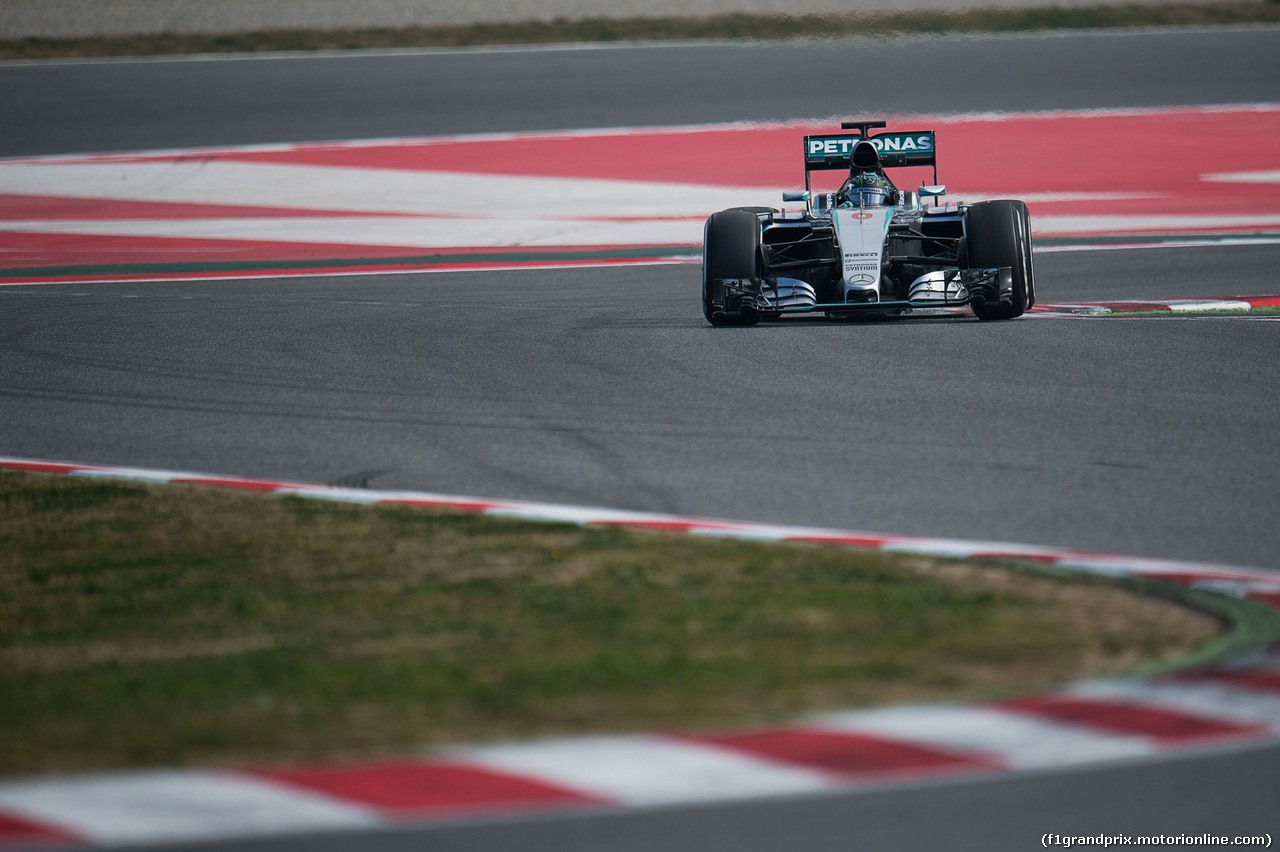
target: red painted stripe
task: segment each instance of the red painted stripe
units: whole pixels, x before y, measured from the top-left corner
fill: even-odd
[[[736,129],[694,129],[675,131],[635,131],[622,134],[579,135],[410,141],[379,146],[304,146],[292,150],[232,152],[218,155],[220,159],[248,162],[404,170],[615,180],[651,181],[739,186],[803,183],[801,137],[808,130],[798,126],[747,131]]]
[[[643,529],[682,533],[686,533],[700,526],[692,521],[640,521],[618,520],[589,521],[591,526],[605,526],[609,527]]]
[[[472,262],[420,263],[406,262],[387,265],[329,265],[321,263],[313,266],[300,265],[287,269],[254,269],[227,271],[86,274],[55,276],[0,276],[0,283],[11,284],[44,283],[103,283],[116,282],[244,279],[322,275],[410,273],[433,273],[488,270],[556,268],[606,266],[641,265],[659,262],[649,258],[606,258],[602,259],[573,259],[499,261]]]
[[[1278,210],[1273,188],[1266,184],[1204,181],[1203,173],[1273,170],[1277,165],[1274,146],[1258,145],[1234,149],[1230,160],[1205,169],[1199,153],[1220,137],[1264,139],[1280,135],[1280,110],[1243,108],[1222,110],[1182,109],[1115,114],[1030,115],[889,118],[895,129],[934,129],[938,135],[939,176],[958,200],[975,191],[1013,198],[1036,193],[1083,193],[1097,197],[1083,200],[1041,200],[1031,203],[1033,217],[1043,214],[1164,214],[1184,209],[1210,215],[1253,214]],[[612,134],[416,140],[380,145],[300,146],[291,150],[227,152],[216,155],[234,161],[646,181],[733,186],[788,187],[802,185],[801,137],[807,133],[832,131],[829,123],[798,123],[786,126],[689,128]],[[902,187],[933,181],[927,169],[902,169],[893,174]],[[836,173],[816,173],[816,187],[828,178],[839,182]]]
[[[492,267],[500,262],[489,257],[508,255],[551,254],[582,252],[596,255],[617,250],[649,249],[662,250],[671,247],[652,244],[530,247],[524,246],[460,246],[440,247],[311,243],[284,241],[154,237],[61,233],[54,234],[5,231],[0,226],[0,260],[10,273],[3,276],[5,280],[19,280],[22,270],[58,266],[159,266],[170,264],[289,262],[298,266],[326,268],[332,260],[404,259],[404,266],[423,265],[423,258],[433,258],[432,266],[453,258],[456,266]],[[362,265],[349,262],[337,268],[356,269]],[[515,260],[518,265],[535,265],[539,261]],[[120,274],[108,271],[98,274],[95,279]],[[291,274],[298,270],[284,269],[274,274]],[[601,262],[600,258],[592,258],[576,262]],[[132,278],[149,273],[141,268]],[[180,273],[165,273],[165,277],[174,277]],[[370,268],[386,270],[388,265]],[[87,273],[70,278],[90,277]],[[479,254],[484,260],[470,259]],[[556,258],[547,262],[564,262]]]
[[[1221,138],[1268,139],[1280,134],[1280,110],[1241,108],[1207,110],[1191,108],[1126,113],[1034,114],[993,116],[889,117],[891,129],[932,129],[937,132],[941,176],[949,183],[1006,192],[1035,188],[1051,191],[1168,191],[1171,181],[1199,184],[1205,142]],[[537,135],[497,138],[407,140],[380,145],[308,145],[273,151],[218,152],[217,158],[251,162],[655,181],[740,186],[784,186],[803,181],[802,135],[833,130],[830,122],[806,122],[780,126],[692,128],[593,134]],[[1273,145],[1238,146],[1218,171],[1256,171],[1276,167]],[[1222,194],[1253,191],[1254,184],[1224,184]]]
[[[1173,711],[1076,697],[1054,696],[1039,696],[1000,702],[994,706],[1066,722],[1082,724],[1112,732],[1148,736],[1169,745],[1210,740],[1246,738],[1266,735],[1268,726],[1236,724]]]
[[[310,790],[323,792],[343,800],[365,804],[401,817],[427,813],[456,812],[527,805],[541,807],[611,804],[605,800],[535,780],[502,774],[466,765],[443,763],[397,762],[352,767],[304,768],[289,770],[259,770],[256,774]]]
[[[488,501],[442,500],[416,499],[409,498],[380,501],[379,505],[396,505],[413,506],[429,508],[445,508],[465,512],[483,512],[495,507],[495,503]]]
[[[676,519],[652,520],[640,520],[619,519],[615,520],[590,520],[587,525],[640,529],[686,533],[694,533],[702,531],[743,531],[743,526],[739,524],[723,523],[693,519],[686,520]]]
[[[1208,680],[1253,690],[1280,693],[1280,671],[1261,669],[1204,669],[1179,673],[1171,679],[1182,680]]]
[[[1276,575],[1265,571],[1233,570],[1229,568],[1207,567],[1197,571],[1155,571],[1143,570],[1141,563],[1130,567],[1125,575],[1138,579],[1188,586],[1200,583],[1256,583],[1277,582]],[[1045,554],[1027,554],[1019,552],[975,551],[967,558],[976,559],[1001,559],[1032,562],[1053,565],[1087,562],[1110,562],[1119,559],[1125,562],[1132,562],[1131,558],[1096,552],[1064,552]]]
[[[1280,109],[1243,107],[1228,109],[1180,109],[1111,114],[1049,114],[890,118],[894,127],[927,127],[938,131],[940,175],[958,199],[975,192],[1014,197],[1042,193],[1082,193],[1095,197],[1033,200],[1032,214],[1160,214],[1190,209],[1202,214],[1255,214],[1278,211],[1272,187],[1262,183],[1205,181],[1198,152],[1225,133],[1235,138],[1274,138],[1280,125]],[[207,152],[207,158],[266,163],[484,173],[765,187],[798,186],[803,180],[799,142],[805,133],[831,131],[827,123],[798,123],[786,126],[689,128],[611,133],[409,140],[379,145],[353,144],[304,145],[272,150]],[[1238,149],[1216,172],[1274,170],[1275,150],[1260,145]],[[927,170],[898,170],[899,184],[909,187],[932,179]],[[168,161],[179,155],[113,157],[114,162]]]
[[[1280,592],[1251,592],[1246,594],[1246,598],[1252,600],[1260,600],[1274,608],[1280,609]]]
[[[794,543],[823,544],[857,547],[871,549],[879,549],[897,540],[891,536],[868,534],[832,534],[828,535],[814,535],[788,536],[783,540]]]
[[[970,554],[968,558],[978,560],[1013,560],[1048,565],[1055,565],[1064,560],[1064,554],[1030,554],[1018,552],[992,551],[979,551]]]
[[[0,463],[0,468],[14,470],[62,474],[67,474],[80,471],[90,471],[98,469],[91,466],[40,462],[4,461]]]
[[[1177,571],[1140,572],[1133,574],[1138,578],[1186,586],[1206,582],[1229,583],[1276,583],[1278,578],[1274,575],[1246,571],[1234,572],[1222,570],[1207,570],[1203,572]]]
[[[1270,296],[1268,297],[1249,297],[1244,300],[1249,302],[1252,307],[1280,307],[1280,296]]]
[[[1188,586],[1197,582],[1202,582],[1207,579],[1205,575],[1198,575],[1193,573],[1181,572],[1159,572],[1147,573],[1143,572],[1140,576],[1144,579],[1184,586]]]
[[[6,813],[0,812],[0,847],[12,847],[21,845],[25,847],[54,848],[84,844],[86,840],[71,832],[38,823]]]
[[[793,728],[708,736],[686,737],[759,756],[848,775],[895,773],[935,773],[999,769],[995,763],[971,756],[955,754],[914,744],[851,733],[818,731]]]
[[[170,480],[172,484],[198,485],[221,487],[262,492],[270,492],[295,486],[289,483],[242,478],[220,477],[181,477]]]
[[[8,270],[57,266],[100,266],[293,261],[301,265],[312,263],[318,266],[331,259],[353,260],[428,256],[447,252],[417,246],[396,246],[306,243],[302,242],[153,237],[59,233],[55,234],[4,231],[0,227],[0,257]],[[467,250],[450,248],[447,253],[452,254]]]
[[[297,208],[288,208],[172,202],[152,202],[103,198],[83,198],[0,193],[0,222],[27,221],[76,221],[177,219],[284,218],[342,217],[401,218],[403,214]]]

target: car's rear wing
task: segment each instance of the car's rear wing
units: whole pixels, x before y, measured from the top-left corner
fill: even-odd
[[[886,127],[886,122],[842,122],[842,129],[858,129],[858,134],[838,134],[805,136],[805,188],[810,189],[810,172],[815,171],[849,169],[854,148],[859,141],[868,140],[875,146],[880,156],[881,165],[885,167],[904,167],[921,166],[933,168],[934,181],[937,185],[935,131],[886,132],[871,136],[870,129]]]

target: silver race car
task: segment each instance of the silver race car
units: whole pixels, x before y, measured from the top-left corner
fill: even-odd
[[[883,121],[842,122],[842,128],[855,134],[805,136],[805,191],[783,194],[784,202],[805,202],[805,209],[736,208],[715,213],[707,221],[704,233],[702,299],[705,318],[714,326],[751,325],[790,314],[820,312],[834,318],[854,318],[874,314],[899,314],[926,307],[967,306],[982,320],[1018,318],[1035,303],[1029,214],[1023,201],[1009,200],[938,206],[946,187],[938,185],[934,132],[870,132],[887,126]],[[932,166],[934,183],[911,191],[897,188],[887,176],[885,168]],[[812,171],[846,170],[849,175],[837,192],[814,192],[811,187]]]

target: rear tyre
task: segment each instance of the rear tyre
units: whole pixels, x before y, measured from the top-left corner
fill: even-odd
[[[760,321],[760,314],[753,310],[742,311],[739,305],[727,304],[723,284],[725,280],[757,279],[759,275],[759,254],[760,226],[756,213],[745,210],[726,210],[712,215],[707,221],[704,236],[702,299],[704,316],[712,326],[737,326],[754,325]]]
[[[1034,304],[1034,277],[1031,246],[1030,220],[1026,206],[1022,201],[1001,200],[974,204],[965,211],[965,221],[967,266],[973,268],[1011,267],[1012,272],[1012,298],[1010,302],[972,304],[973,313],[981,320],[1011,319],[1020,316]]]

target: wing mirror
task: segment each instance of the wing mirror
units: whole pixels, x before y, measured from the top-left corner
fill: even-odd
[[[938,197],[946,194],[948,188],[944,185],[926,185],[919,187],[919,194],[924,197]]]
[[[782,198],[784,202],[807,202],[810,197],[810,191],[783,191]]]

